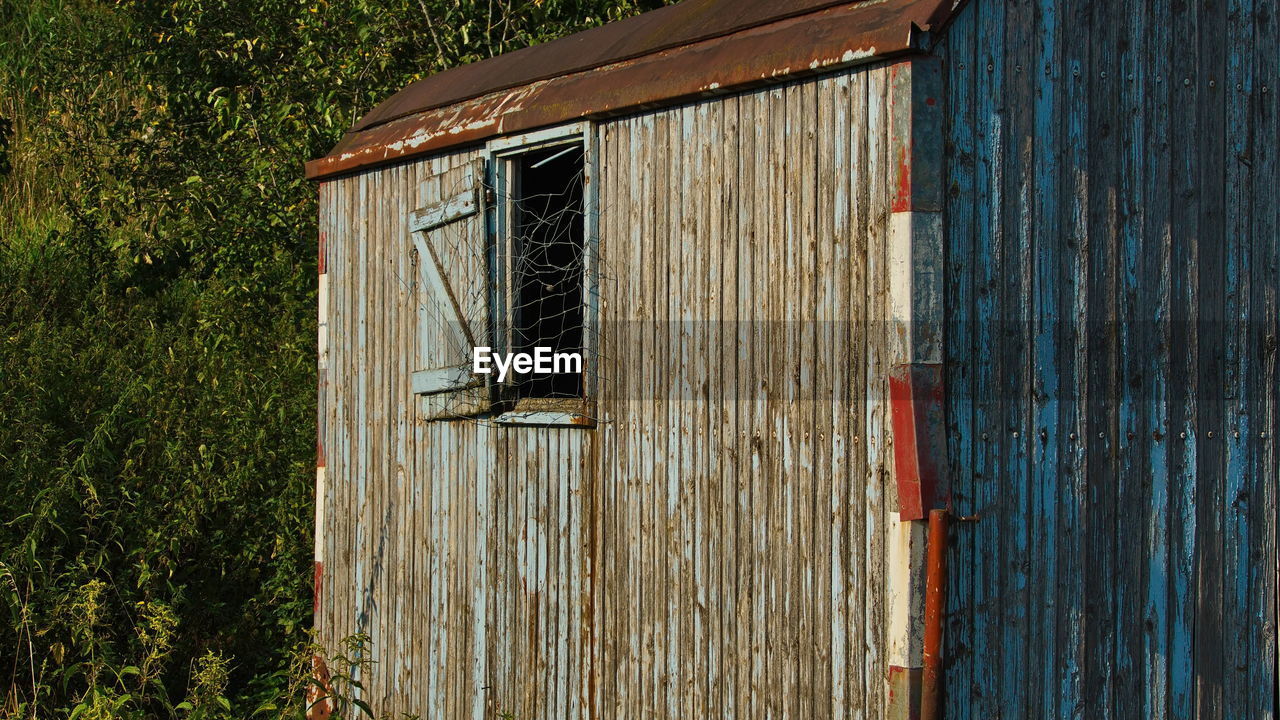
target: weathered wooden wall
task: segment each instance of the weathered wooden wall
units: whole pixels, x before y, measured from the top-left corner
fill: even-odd
[[[885,677],[883,582],[886,505],[883,379],[886,368],[886,224],[891,186],[888,136],[889,70],[880,67],[610,122],[601,129],[605,295],[600,534],[603,540],[597,601],[602,717],[879,717]]]
[[[471,151],[397,165],[323,183],[320,192],[328,294],[328,381],[322,384],[323,506],[318,552],[325,562],[316,622],[327,645],[352,632],[370,633],[376,666],[364,680],[374,709],[436,717],[662,717],[879,717],[885,701],[884,605],[886,494],[886,223],[896,178],[888,153],[890,68],[881,65],[602,123],[599,127],[602,337],[598,429],[497,427],[471,421],[423,422],[408,383],[417,349],[406,221],[409,211],[434,201],[427,178],[473,158]]]
[[[441,189],[431,178],[476,156],[472,151],[394,166],[322,184],[321,219],[328,284],[328,381],[322,388],[325,511],[317,554],[324,563],[316,620],[322,642],[333,649],[348,634],[368,633],[375,665],[361,680],[367,690],[363,698],[379,711],[414,712],[426,717],[492,717],[511,710],[522,716],[576,716],[585,657],[582,636],[586,533],[593,466],[589,433],[553,429],[496,427],[468,422],[426,422],[408,377],[419,365],[418,319],[407,220],[411,210],[438,202]]]
[[[1280,62],[1276,5],[1262,0],[974,0],[946,34],[948,133],[947,282],[951,457],[957,510],[982,519],[955,527],[950,598],[948,694],[950,718],[1271,718],[1276,712],[1276,359],[1279,232],[1277,228]]]

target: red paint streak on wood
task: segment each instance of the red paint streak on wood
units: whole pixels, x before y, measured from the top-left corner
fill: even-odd
[[[313,586],[314,590],[313,613],[318,615],[321,603],[323,588],[323,584],[324,566],[322,561],[318,560],[314,562],[314,569]]]
[[[904,212],[912,210],[911,156],[908,147],[903,146],[900,150],[897,162],[898,177],[897,192],[892,204],[891,212]]]
[[[944,398],[940,365],[916,363],[896,365],[890,372],[890,398],[894,456],[900,516],[902,520],[923,520],[928,510],[945,506],[947,498],[946,477]]]

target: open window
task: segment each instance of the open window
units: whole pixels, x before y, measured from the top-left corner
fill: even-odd
[[[497,419],[506,423],[592,425],[594,421],[593,385],[595,309],[595,210],[591,166],[591,135],[584,124],[498,140],[490,145],[495,190],[494,215],[498,286],[495,307],[501,308],[502,330],[499,349],[514,356],[544,357],[543,372],[512,373],[497,387],[505,410]]]
[[[591,136],[585,124],[498,140],[490,144],[486,158],[427,179],[419,193],[427,202],[409,216],[418,270],[420,369],[413,373],[413,391],[423,397],[424,415],[430,419],[484,417],[505,424],[594,426],[595,279],[596,235],[591,161]],[[488,372],[476,372],[479,356]]]

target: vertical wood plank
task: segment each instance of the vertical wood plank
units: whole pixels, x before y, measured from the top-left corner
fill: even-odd
[[[1250,456],[1255,430],[1249,381],[1253,374],[1250,332],[1253,251],[1252,216],[1257,211],[1252,202],[1253,171],[1249,164],[1238,161],[1250,153],[1249,125],[1247,97],[1253,83],[1248,67],[1254,59],[1254,3],[1250,0],[1229,0],[1224,3],[1227,41],[1222,75],[1217,78],[1226,127],[1225,154],[1228,159],[1224,168],[1225,257],[1226,295],[1224,302],[1224,415],[1222,424],[1225,468],[1223,498],[1223,625],[1238,630],[1223,638],[1223,715],[1237,718],[1257,711],[1249,685],[1251,658],[1249,623],[1251,557],[1260,554],[1250,546],[1250,508],[1262,493],[1251,493]]]
[[[1158,244],[1155,252],[1144,253],[1141,276],[1153,282],[1150,294],[1155,305],[1153,324],[1145,346],[1157,348],[1153,358],[1148,354],[1150,389],[1142,399],[1146,403],[1148,434],[1138,441],[1149,446],[1151,486],[1146,534],[1147,572],[1144,621],[1152,630],[1144,634],[1144,717],[1164,719],[1170,717],[1170,615],[1172,579],[1171,527],[1172,459],[1174,409],[1170,401],[1169,384],[1173,382],[1171,337],[1173,314],[1171,291],[1171,236],[1168,230],[1170,205],[1169,110],[1162,56],[1169,43],[1167,23],[1142,34],[1145,40],[1137,66],[1146,113],[1144,126],[1135,141],[1145,138],[1145,173],[1142,204],[1144,216],[1143,241]],[[1170,11],[1164,0],[1154,0],[1151,7],[1138,10],[1168,16]]]
[[[707,712],[714,716],[724,716],[726,675],[724,664],[732,650],[723,633],[724,603],[721,574],[726,538],[723,528],[724,459],[726,452],[721,436],[726,424],[718,393],[724,376],[718,356],[723,343],[717,336],[722,323],[723,300],[727,290],[721,276],[723,259],[733,251],[723,234],[722,198],[726,190],[722,152],[726,141],[726,104],[708,104],[706,193],[702,213],[710,245],[701,249],[703,285],[707,305],[700,327],[700,375],[709,380],[702,385],[700,421],[704,429],[700,461],[708,478],[701,502],[705,510],[703,554],[701,560],[704,576],[705,611],[703,642],[699,652],[704,656],[707,669]]]
[[[714,210],[721,234],[723,254],[717,257],[718,278],[712,281],[720,287],[719,320],[711,334],[711,345],[717,352],[722,382],[712,387],[716,394],[712,401],[717,417],[712,418],[713,426],[718,428],[719,524],[717,529],[722,545],[716,561],[719,566],[719,597],[715,599],[720,610],[719,645],[722,679],[720,684],[721,714],[727,717],[743,717],[745,709],[741,710],[743,638],[738,624],[743,597],[750,591],[738,584],[744,546],[740,531],[742,478],[739,412],[741,401],[739,362],[745,349],[740,341],[739,264],[739,208],[743,200],[738,182],[740,129],[739,101],[736,97],[727,98],[722,108],[723,142],[717,149],[720,166],[718,201]],[[713,644],[708,651],[717,654],[717,646]]]
[[[842,172],[847,162],[847,116],[842,127],[836,127],[836,107],[843,99],[841,84],[847,90],[847,75],[816,82],[813,112],[814,198],[811,240],[813,263],[813,311],[810,317],[813,336],[808,363],[812,365],[812,381],[802,389],[810,405],[812,432],[813,501],[810,512],[813,543],[811,558],[813,636],[811,658],[814,704],[810,715],[833,718],[846,699],[843,677],[832,672],[835,640],[846,632],[846,621],[836,599],[839,587],[843,584],[843,559],[836,551],[845,520],[836,488],[837,468],[844,466],[844,457],[837,457],[843,434],[838,395],[844,388],[834,381],[835,367],[846,356],[837,340],[837,332],[846,326],[848,310],[837,287],[848,274],[847,259],[838,257],[848,239],[840,234],[837,204],[843,201]]]
[[[850,163],[840,177],[850,210],[843,233],[849,239],[849,283],[840,296],[848,307],[849,327],[845,356],[850,359],[839,366],[847,371],[844,399],[847,404],[841,408],[847,429],[849,462],[843,479],[848,495],[844,505],[850,524],[843,537],[848,583],[843,605],[848,619],[848,630],[843,644],[847,649],[847,669],[841,671],[850,681],[850,697],[847,718],[875,717],[870,705],[871,682],[879,683],[879,678],[869,678],[863,660],[868,630],[866,623],[867,589],[879,579],[878,569],[866,562],[869,460],[867,451],[869,434],[868,425],[867,365],[861,361],[878,325],[868,315],[868,289],[870,278],[868,265],[869,185],[868,134],[868,73],[858,73],[851,77],[847,101],[849,120],[847,135]]]
[[[1249,439],[1254,455],[1251,473],[1251,544],[1258,552],[1252,566],[1251,593],[1254,600],[1250,623],[1252,641],[1250,651],[1250,706],[1262,709],[1263,717],[1274,718],[1278,712],[1277,669],[1277,627],[1280,621],[1276,582],[1280,581],[1280,559],[1277,555],[1278,489],[1280,473],[1275,444],[1278,399],[1280,390],[1276,372],[1279,365],[1275,351],[1266,351],[1258,338],[1274,338],[1280,335],[1280,314],[1277,307],[1277,292],[1280,288],[1280,206],[1270,200],[1280,179],[1280,165],[1277,161],[1278,143],[1253,143],[1250,152],[1255,179],[1252,190],[1251,229],[1255,252],[1252,310],[1249,322],[1254,340],[1254,375],[1248,384],[1254,400],[1255,438]],[[1249,123],[1255,138],[1280,138],[1275,101],[1280,70],[1280,20],[1275,13],[1254,12],[1254,55],[1251,64],[1253,75],[1246,101],[1250,106]]]
[[[890,124],[888,101],[890,83],[887,69],[878,68],[867,74],[865,152],[866,172],[863,231],[866,235],[866,284],[865,295],[868,336],[863,352],[865,359],[864,451],[867,457],[864,484],[864,560],[867,580],[862,597],[864,654],[863,663],[866,714],[871,718],[881,715],[887,706],[886,619],[885,603],[879,588],[883,587],[886,569],[886,521],[888,517],[887,466],[891,456],[886,443],[888,432],[886,413],[887,344],[890,340],[887,295],[887,214],[884,209],[889,203],[891,162],[889,156],[888,129]]]
[[[1031,446],[1031,504],[1038,521],[1031,528],[1030,547],[1042,557],[1028,595],[1032,610],[1027,632],[1042,639],[1029,652],[1028,662],[1034,666],[1055,667],[1059,652],[1057,629],[1059,610],[1058,540],[1065,534],[1059,524],[1059,484],[1071,468],[1060,456],[1067,443],[1063,427],[1071,423],[1070,402],[1063,397],[1075,389],[1063,383],[1062,347],[1070,345],[1070,335],[1064,332],[1071,318],[1061,312],[1061,243],[1054,237],[1060,222],[1059,118],[1063,110],[1058,100],[1063,75],[1056,6],[1042,6],[1038,16],[1037,49],[1025,68],[1034,96],[1033,119],[1035,138],[1032,150],[1031,225],[1032,299],[1030,336],[1034,344],[1033,368],[1029,380],[1034,399],[1026,443]],[[1047,718],[1056,715],[1060,689],[1054,677],[1033,672],[1027,699],[1032,713]]]
[[[1198,62],[1190,81],[1197,91],[1198,173],[1195,198],[1204,239],[1197,249],[1198,291],[1196,295],[1198,348],[1195,378],[1198,394],[1196,424],[1201,436],[1196,459],[1197,484],[1195,641],[1196,718],[1223,717],[1226,709],[1225,681],[1230,670],[1225,666],[1228,637],[1205,632],[1208,627],[1225,627],[1225,517],[1227,510],[1226,484],[1225,399],[1219,388],[1226,388],[1224,348],[1227,339],[1224,324],[1227,320],[1227,272],[1230,251],[1223,231],[1226,221],[1226,152],[1228,132],[1222,83],[1226,62],[1226,44],[1221,41],[1227,31],[1226,1],[1202,3],[1197,35]]]
[[[977,148],[975,98],[972,80],[976,61],[975,12],[964,12],[954,21],[940,50],[946,67],[954,69],[945,74],[946,136],[954,149],[945,155],[947,228],[945,302],[948,314],[959,319],[947,328],[945,381],[948,395],[948,453],[951,466],[951,496],[954,512],[963,517],[977,514],[976,480],[974,453],[976,436],[974,376],[980,361],[973,350],[976,276],[974,205]],[[946,652],[951,664],[946,673],[946,685],[954,696],[968,697],[975,688],[976,656],[972,641],[976,609],[973,603],[975,579],[972,569],[981,565],[974,532],[953,532],[948,567],[967,569],[949,575],[947,601],[949,618],[945,628]],[[963,720],[971,719],[970,702],[953,702],[952,715]]]

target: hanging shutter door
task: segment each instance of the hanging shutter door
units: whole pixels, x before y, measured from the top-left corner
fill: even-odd
[[[491,334],[489,245],[486,229],[483,159],[469,164],[443,172],[424,181],[419,197],[426,198],[425,206],[410,213],[409,226],[417,258],[419,369],[412,374],[412,390],[423,397],[424,416],[430,419],[474,416],[490,410],[491,389],[488,376],[471,374],[472,347],[492,345]]]

